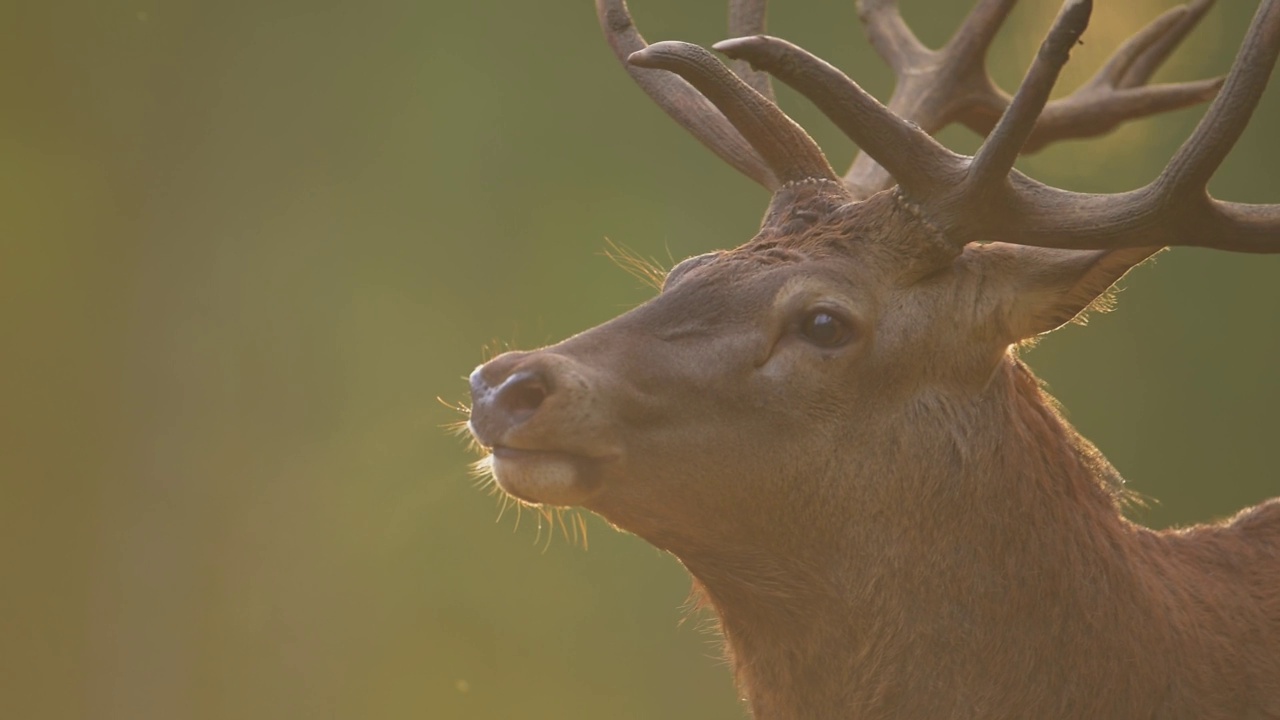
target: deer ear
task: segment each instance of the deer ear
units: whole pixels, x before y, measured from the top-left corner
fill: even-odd
[[[1159,251],[1158,247],[1125,248],[1113,250],[1064,250],[997,243],[971,248],[982,257],[980,263],[986,286],[1007,294],[997,299],[999,331],[1002,341],[1013,343],[1052,331],[1078,317],[1092,306],[1105,306],[1107,291],[1131,269]]]

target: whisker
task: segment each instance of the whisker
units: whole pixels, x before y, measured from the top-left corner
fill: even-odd
[[[562,537],[563,537],[566,543],[571,543],[572,541],[569,535],[568,529],[564,519],[564,508],[557,508],[554,513],[555,523],[559,525]]]
[[[505,352],[513,348],[513,343],[501,340],[497,338],[493,338],[482,345],[481,350],[482,361],[486,363]]]
[[[656,290],[660,290],[667,274],[667,270],[656,260],[643,257],[636,252],[608,238],[604,238],[608,248],[601,253],[626,272],[642,282],[643,284]]]
[[[554,537],[555,526],[554,515],[551,509],[544,506],[538,506],[540,517],[545,518],[547,522],[547,538],[542,548],[543,553],[547,552]],[[541,521],[539,526],[541,529]]]
[[[535,513],[535,517],[537,521],[535,539],[535,545],[540,544],[542,535],[543,525],[541,513]]]
[[[570,541],[572,545],[576,547],[579,541],[579,530],[576,513],[569,513],[570,520],[568,524],[571,526],[572,536]],[[562,515],[561,521],[563,526],[566,522]]]
[[[439,396],[436,396],[436,400],[442,405],[450,409],[469,416],[471,412],[471,407],[463,402],[452,403]]]
[[[498,501],[499,507],[498,515],[495,520],[495,524],[501,522],[509,506],[509,496],[505,494],[501,494]]]
[[[461,420],[445,423],[439,426],[442,429],[448,434],[456,437],[463,438],[469,431],[469,420]]]
[[[575,512],[574,516],[581,530],[582,546],[583,550],[589,550],[588,534],[585,516],[580,512]]]

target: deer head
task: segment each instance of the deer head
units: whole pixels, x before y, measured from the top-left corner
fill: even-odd
[[[620,0],[596,0],[602,28],[630,74],[669,113],[716,153],[774,193],[758,234],[740,247],[689,258],[671,270],[658,297],[609,322],[542,350],[502,354],[473,372],[471,430],[485,448],[498,486],[524,502],[582,506],[676,554],[706,588],[729,637],[758,713],[817,717],[835,701],[803,711],[798,696],[823,694],[782,658],[819,648],[795,638],[837,635],[867,652],[868,624],[912,625],[907,612],[949,592],[970,619],[985,612],[955,599],[1002,587],[996,566],[1016,567],[1023,548],[1068,555],[1095,541],[1087,524],[1127,533],[1114,505],[1115,470],[1057,414],[1012,349],[1079,316],[1131,268],[1167,245],[1191,245],[1246,252],[1280,252],[1280,206],[1249,206],[1212,199],[1205,185],[1240,134],[1265,87],[1280,46],[1280,1],[1264,0],[1226,80],[1146,86],[1155,68],[1210,6],[1202,0],[1169,11],[1119,49],[1095,79],[1071,97],[1049,104],[1050,89],[1089,20],[1091,2],[1068,0],[1013,98],[994,88],[983,67],[984,51],[1014,0],[982,0],[943,50],[927,50],[905,27],[892,0],[861,0],[859,8],[874,44],[900,75],[900,85],[886,108],[833,67],[791,43],[763,35],[763,2],[731,1],[730,29],[741,36],[714,46],[736,62],[733,71],[700,47],[670,41],[646,46]],[[1126,120],[1215,96],[1206,116],[1160,175],[1144,188],[1113,195],[1082,194],[1048,187],[1012,169],[1017,155],[1061,138],[1099,134]],[[811,138],[778,108],[763,70],[813,101],[864,153],[843,176],[836,173]],[[957,120],[987,135],[974,157],[955,154],[933,140],[930,133]],[[1037,591],[1070,593],[1062,577]],[[1081,609],[1064,599],[1060,613]]]

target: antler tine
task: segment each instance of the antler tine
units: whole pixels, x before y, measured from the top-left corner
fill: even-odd
[[[1023,154],[1033,153],[1056,141],[1100,136],[1109,132],[1124,122],[1179,109],[1202,103],[1213,98],[1221,88],[1224,78],[1219,77],[1204,80],[1143,86],[1125,89],[1105,88],[1095,91],[1080,91],[1069,97],[1048,103],[1038,120],[1035,128],[1022,149]]]
[[[974,193],[981,195],[994,185],[1005,185],[1009,172],[1034,128],[1062,68],[1069,58],[1070,52],[1086,28],[1092,11],[1092,0],[1067,0],[1042,44],[1032,65],[1001,119],[974,156],[966,182]]]
[[[957,237],[1004,241],[1023,245],[1098,250],[1164,246],[1195,246],[1239,252],[1280,253],[1280,204],[1255,205],[1218,201],[1208,196],[1206,184],[1241,134],[1266,87],[1280,51],[1280,0],[1262,1],[1222,89],[1199,124],[1156,180],[1142,189],[1111,195],[1080,194],[1047,187],[1013,171],[997,202],[1009,212],[994,222],[988,208],[968,198],[950,199],[951,214],[944,220]]]
[[[631,55],[628,62],[644,67],[668,70],[683,77],[713,103],[763,158],[778,180],[784,184],[813,179],[838,181],[837,176],[812,138],[773,103],[751,88],[708,51],[698,46],[686,43],[667,41],[654,44]]]
[[[931,55],[931,51],[920,42],[902,18],[896,0],[858,0],[856,7],[860,18],[866,29],[871,44],[896,73],[900,76],[910,68],[920,64]]]
[[[1264,254],[1280,254],[1280,205],[1262,205],[1226,202],[1213,200],[1210,207],[1214,224],[1206,223],[1207,229],[1203,235],[1214,239],[1210,242],[1189,242],[1185,244],[1231,251]]]
[[[767,0],[729,0],[728,27],[730,37],[743,37],[766,34],[766,12]],[[734,72],[750,86],[771,102],[776,102],[775,96],[770,78],[768,74],[754,70],[747,62],[734,60],[730,65]]]
[[[985,50],[1016,0],[980,0],[947,45],[942,50],[931,50],[922,44],[902,19],[896,0],[858,0],[858,10],[873,46],[895,72],[897,83],[887,106],[891,111],[932,135],[975,106],[986,110],[978,115],[990,118],[987,131],[1008,100],[992,84],[985,70]],[[844,177],[846,184],[869,194],[892,184],[892,179],[864,151],[857,155]]]
[[[1093,77],[1070,96],[1049,103],[1023,149],[1024,154],[1034,152],[1055,140],[1103,135],[1125,121],[1178,109],[1211,100],[1221,86],[1223,77],[1188,82],[1146,85],[1154,73],[1212,6],[1215,0],[1197,0],[1168,10],[1122,44]]]
[[[956,120],[983,136],[991,132],[1012,98],[997,87],[986,72],[984,54],[1017,0],[979,0],[952,38],[939,51],[926,48],[903,22],[895,0],[859,0],[859,11],[873,45],[895,71],[898,83],[888,103],[889,109],[932,135]],[[1218,80],[1144,86],[1154,72],[1212,5],[1213,0],[1194,0],[1189,4],[1170,11],[1122,46],[1106,70],[1071,95],[1048,103],[1021,151],[1029,154],[1057,140],[1102,135],[1127,121],[1210,100],[1218,88]],[[865,152],[859,155],[845,175],[847,185],[875,190],[885,187],[892,181]]]
[[[984,66],[986,53],[994,38],[1018,0],[980,0],[941,52],[948,54],[958,61]]]
[[[853,141],[887,170],[907,193],[918,196],[931,196],[953,181],[964,160],[941,145],[918,127],[898,117],[836,68],[798,46],[781,39],[765,36],[754,36],[723,41],[712,46],[732,58],[740,58],[769,73],[807,97]],[[855,186],[849,187],[856,197],[867,197],[878,189]]]
[[[1245,128],[1265,89],[1280,50],[1280,5],[1274,0],[1265,0],[1256,13],[1222,89],[1200,122],[1153,185],[1171,197],[1205,192],[1208,181],[1225,158]]]
[[[1217,0],[1194,0],[1188,4],[1171,9],[1150,24],[1118,49],[1117,56],[1132,43],[1143,45],[1142,50],[1129,60],[1129,65],[1117,83],[1118,87],[1127,88],[1145,84],[1187,35],[1199,22]],[[1166,18],[1170,18],[1168,26],[1162,25]]]
[[[735,168],[772,192],[781,184],[762,157],[718,110],[690,84],[678,76],[665,72],[653,72],[628,63],[627,57],[649,46],[634,25],[624,0],[596,0],[597,15],[603,31],[613,51],[637,85],[671,117],[704,145]]]

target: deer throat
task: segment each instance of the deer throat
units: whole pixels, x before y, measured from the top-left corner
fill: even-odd
[[[1022,707],[1030,718],[1041,708],[1067,705],[1089,707],[1100,699],[1073,695],[1080,688],[1110,686],[1123,695],[1126,651],[1104,628],[1141,625],[1152,600],[1135,574],[1121,535],[1138,531],[1120,516],[1110,491],[1115,472],[1056,412],[1031,375],[1012,361],[997,382],[982,422],[1005,442],[974,440],[957,454],[957,465],[932,477],[902,475],[875,479],[882,484],[915,485],[903,498],[904,511],[922,518],[919,526],[895,536],[869,522],[849,529],[843,542],[826,535],[775,552],[711,552],[704,548],[676,552],[696,579],[696,593],[717,615],[742,696],[749,698],[755,718],[848,717],[849,707],[865,708],[872,717],[982,717],[982,707]],[[1029,448],[1012,447],[1008,437],[1027,444]],[[1064,683],[1062,672],[1074,673],[1075,681]],[[1163,639],[1152,635],[1149,646],[1158,647]]]

